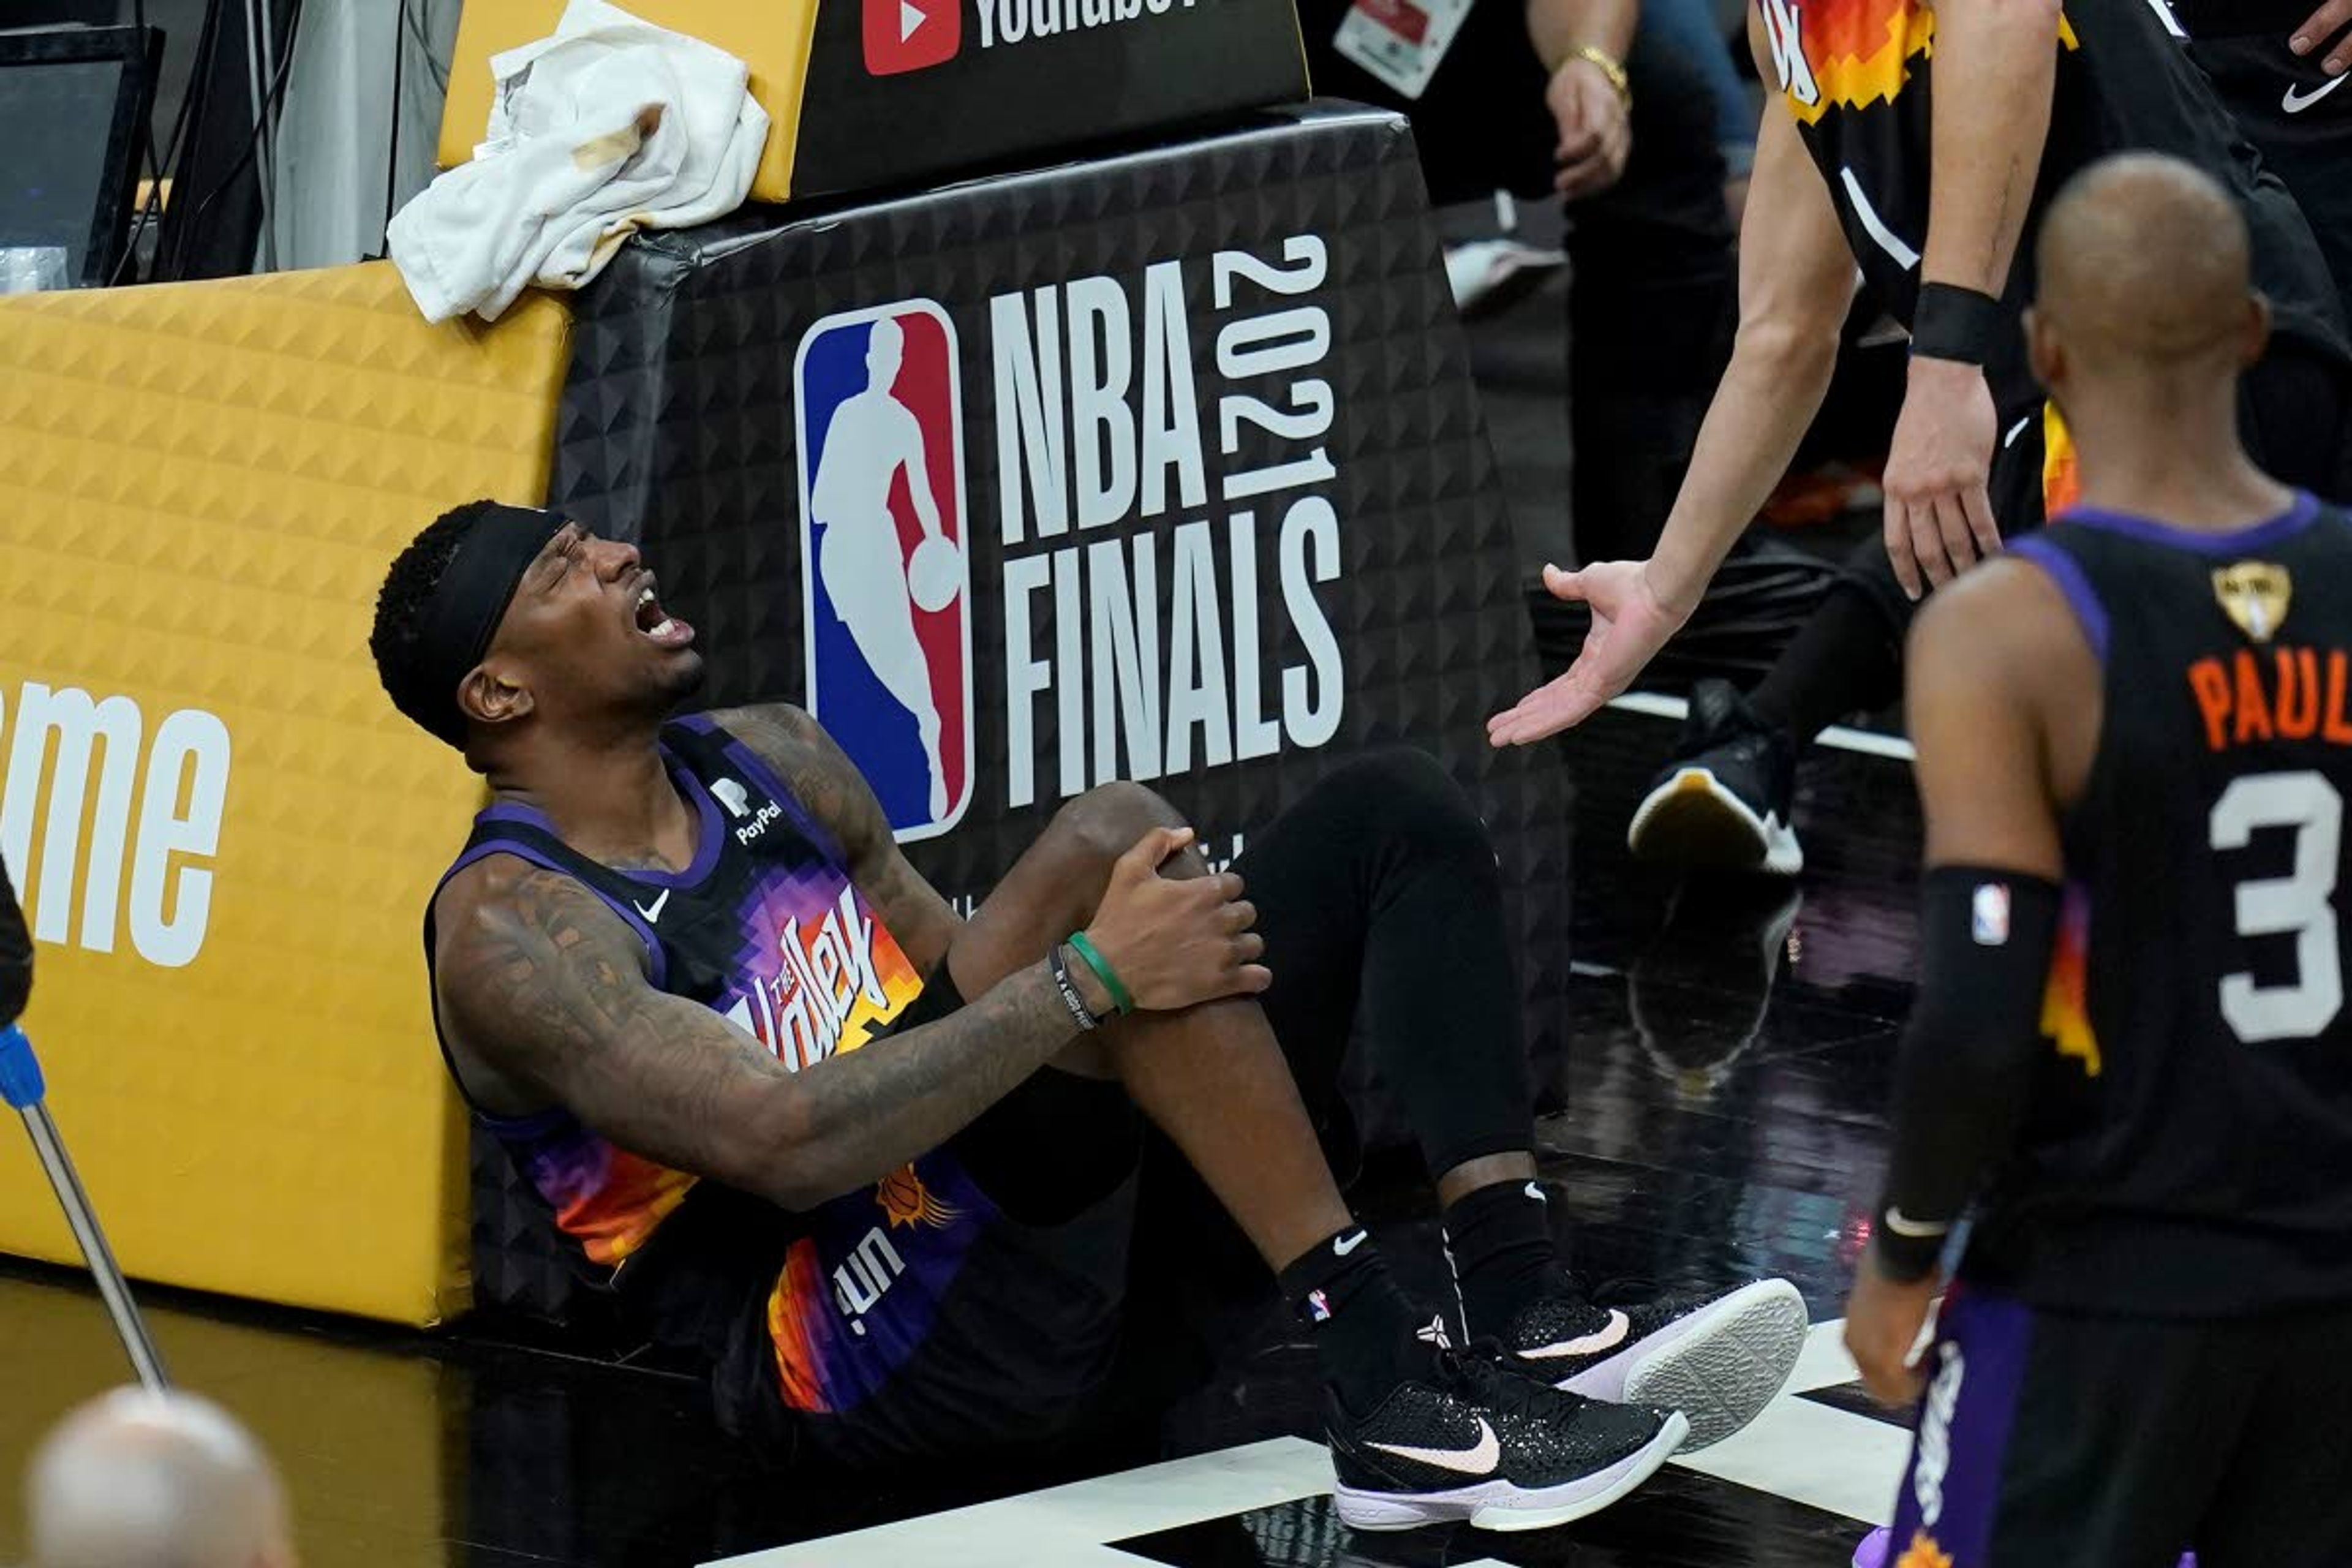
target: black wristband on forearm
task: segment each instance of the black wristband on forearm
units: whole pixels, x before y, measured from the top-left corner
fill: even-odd
[[[1056,944],[1049,951],[1049,967],[1055,984],[1076,1026],[1083,1032],[1090,1032],[1099,1028],[1101,1021],[1087,1004],[1071,975],[1062,944]]]
[[[2000,301],[1979,289],[1935,282],[1921,285],[1911,327],[1912,353],[1980,366],[1984,364],[2008,325]]]
[[[1898,1229],[1889,1223],[1891,1205],[1883,1205],[1877,1215],[1873,1238],[1881,1270],[1890,1279],[1902,1283],[1915,1282],[1931,1274],[1940,1260],[1951,1228],[1948,1224],[1916,1230]],[[1893,1215],[1896,1225],[1907,1223],[1898,1211]]]

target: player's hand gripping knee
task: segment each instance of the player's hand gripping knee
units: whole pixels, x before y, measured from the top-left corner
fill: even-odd
[[[1592,564],[1572,574],[1549,564],[1544,571],[1544,585],[1557,599],[1587,604],[1591,613],[1591,628],[1569,671],[1522,698],[1516,706],[1488,720],[1489,742],[1496,747],[1528,744],[1578,725],[1606,702],[1622,693],[1689,617],[1690,606],[1671,603],[1654,584],[1650,562],[1615,562]]]
[[[2289,47],[2296,55],[2308,57],[2324,52],[2322,68],[2333,77],[2352,69],[2352,0],[2325,0],[2292,35]]]
[[[1244,897],[1243,879],[1230,872],[1188,877],[1161,876],[1160,867],[1193,842],[1191,828],[1153,828],[1117,861],[1087,936],[1126,985],[1139,1010],[1172,1011],[1232,995],[1262,993],[1271,982],[1270,971],[1261,963],[1265,941],[1252,930],[1257,911]]]
[[[2001,544],[1986,489],[1997,436],[1997,415],[1981,369],[1958,362],[1923,356],[1913,359],[1906,393],[1884,474],[1885,510],[1884,536],[1893,571],[1907,595],[1916,601],[1931,586],[1943,586],[1980,558],[1997,553]]]

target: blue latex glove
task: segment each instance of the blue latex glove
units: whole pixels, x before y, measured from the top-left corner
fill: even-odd
[[[0,1031],[0,1099],[13,1109],[23,1110],[39,1103],[45,1096],[45,1081],[30,1043],[21,1029],[12,1024]]]

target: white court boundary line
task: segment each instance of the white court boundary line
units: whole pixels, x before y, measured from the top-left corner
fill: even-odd
[[[1909,763],[1916,762],[1916,749],[1907,739],[1843,726],[1831,726],[1816,737],[1820,745],[1861,754]],[[1621,710],[1677,721],[1687,718],[1687,700],[1667,695],[1631,691],[1609,701],[1605,706]]]
[[[1857,1381],[1861,1373],[1843,1345],[1843,1319],[1813,1324],[1787,1388],[1753,1424],[1729,1439],[1674,1463],[1689,1469],[1874,1525],[1888,1524],[1912,1439],[1909,1430],[1798,1395]]]
[[[1107,1542],[1261,1509],[1330,1491],[1335,1483],[1328,1451],[1322,1445],[1294,1437],[1281,1437],[731,1559],[705,1568],[1142,1568],[1144,1560],[1109,1547]]]
[[[1334,1483],[1328,1451],[1319,1444],[1286,1436],[726,1560],[705,1568],[1144,1568],[1144,1561],[1107,1543],[1258,1510],[1330,1491]],[[1673,1464],[1872,1524],[1887,1523],[1907,1453],[1908,1432],[1798,1395],[1854,1381],[1860,1373],[1843,1346],[1843,1319],[1812,1325],[1787,1388],[1748,1429],[1722,1443]],[[1493,1556],[1463,1568],[1509,1568],[1511,1552],[1498,1537]]]

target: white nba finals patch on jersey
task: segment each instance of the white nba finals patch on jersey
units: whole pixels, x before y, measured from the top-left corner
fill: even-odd
[[[1985,883],[1976,888],[1972,904],[1973,938],[1977,944],[1984,946],[2003,946],[2009,939],[2011,923],[2011,893],[2005,883]]]
[[[2292,595],[2291,576],[2284,567],[2259,562],[2242,562],[2212,571],[2213,591],[2221,608],[2248,638],[2258,644],[2270,642],[2285,617]]]

